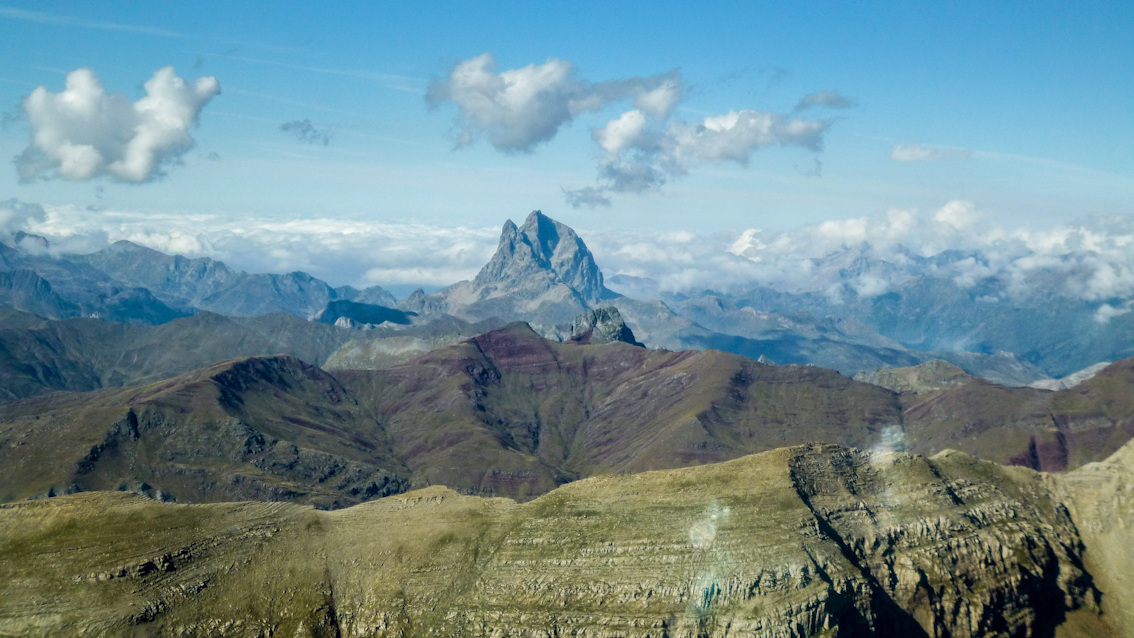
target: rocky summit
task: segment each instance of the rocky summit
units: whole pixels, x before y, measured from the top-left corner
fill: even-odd
[[[603,287],[603,277],[586,245],[574,230],[536,210],[518,228],[510,219],[504,224],[496,253],[472,281],[461,282],[432,295],[415,294],[402,303],[402,308],[424,314],[448,313],[474,322],[494,317],[510,321],[519,320],[550,327],[567,322],[614,294]]]
[[[509,219],[503,227],[497,252],[478,274],[472,284],[485,296],[493,296],[507,286],[521,286],[538,292],[559,284],[567,286],[585,303],[596,303],[602,299],[604,291],[603,278],[589,250],[573,229],[544,215],[541,211],[536,210],[529,215],[522,226],[518,227]]]
[[[1095,578],[1094,567],[1126,560],[1131,526],[1098,528],[1114,504],[1114,468],[1129,470],[1129,453],[1064,481],[1020,468],[1006,468],[954,452],[927,457],[813,445],[782,449],[710,466],[581,480],[527,503],[464,496],[437,486],[329,513],[287,504],[241,503],[186,507],[113,492],[81,494],[0,507],[0,633],[5,635],[330,636],[719,637],[876,636],[899,637],[1119,636],[1124,634],[1130,587],[1122,580]]]

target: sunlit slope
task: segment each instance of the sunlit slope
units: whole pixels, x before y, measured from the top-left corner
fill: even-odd
[[[172,635],[577,636],[927,636],[1049,636],[1062,623],[1060,635],[1111,636],[1110,613],[1099,615],[1095,601],[1102,596],[1083,567],[1084,549],[1072,520],[1043,477],[1027,469],[1001,467],[954,452],[930,458],[888,453],[874,454],[830,446],[806,446],[777,450],[710,466],[581,480],[526,504],[464,496],[437,486],[329,513],[293,505],[248,503],[193,506],[165,504],[119,493],[80,494],[0,507],[0,632],[23,635],[71,633]]]

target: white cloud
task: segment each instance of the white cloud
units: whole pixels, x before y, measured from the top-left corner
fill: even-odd
[[[1134,289],[1134,223],[1119,216],[1046,229],[1001,228],[976,209],[974,221],[960,229],[937,220],[943,210],[955,210],[952,201],[934,212],[896,209],[877,216],[840,219],[783,231],[751,229],[736,233],[637,231],[599,231],[577,228],[608,280],[617,275],[649,279],[638,288],[688,294],[707,289],[738,293],[760,285],[791,292],[811,292],[844,301],[854,295],[870,297],[886,293],[915,276],[936,277],[970,289],[988,281],[1001,282],[1000,297],[1055,294],[1091,304],[1101,321],[1131,307]],[[47,206],[41,215],[36,207],[20,208],[19,221],[7,225],[48,237],[53,252],[90,252],[120,238],[191,257],[209,256],[250,272],[284,272],[302,269],[335,285],[440,286],[471,278],[488,261],[497,245],[499,228],[448,227],[329,218],[287,220],[221,215],[145,214],[112,209],[94,213],[80,208]],[[12,204],[0,206],[0,220],[14,220]]]
[[[818,107],[824,107],[834,109],[842,109],[854,107],[858,104],[855,99],[842,95],[835,91],[831,90],[825,90],[806,95],[796,104],[795,111],[801,111],[809,108]]]
[[[1117,308],[1108,304],[1103,304],[1095,311],[1094,318],[1097,323],[1104,324],[1108,323],[1113,318],[1129,313],[1134,309],[1129,302]]]
[[[655,191],[670,178],[681,176],[699,164],[729,162],[745,165],[756,150],[776,145],[802,147],[818,152],[822,147],[822,136],[831,121],[806,120],[775,112],[740,109],[690,122],[671,117],[686,92],[684,81],[679,71],[593,83],[579,78],[570,62],[550,57],[546,62],[497,72],[493,56],[488,53],[457,63],[446,77],[433,77],[425,98],[434,108],[452,102],[457,108],[457,147],[467,146],[484,136],[493,147],[505,153],[528,152],[551,139],[583,113],[602,109],[627,100],[634,106],[590,132],[599,149],[597,182],[590,186],[563,189],[565,200],[573,207],[609,206],[613,193],[643,193]],[[800,108],[815,106],[846,108],[855,102],[831,90],[804,96]]]
[[[44,208],[37,204],[25,203],[12,199],[7,201],[0,202],[0,238],[7,238],[21,230],[26,230],[34,224],[41,223],[45,220],[46,216]]]
[[[611,120],[601,129],[595,129],[592,134],[595,141],[608,153],[616,155],[627,149],[639,146],[644,142],[644,134],[647,123],[645,115],[642,111],[636,109],[624,113],[618,118]]]
[[[673,109],[683,96],[684,85],[679,74],[673,73],[654,88],[640,92],[634,101],[634,105],[638,110],[642,111],[656,119],[663,120],[669,117]]]
[[[981,215],[970,201],[952,200],[936,212],[933,217],[934,221],[948,226],[958,231],[966,231],[972,228],[980,219]]]
[[[799,146],[818,151],[822,146],[822,134],[828,126],[826,122],[803,120],[765,111],[740,110],[706,118],[700,122],[692,124],[681,121],[671,123],[668,136],[672,141],[669,152],[674,160],[685,163],[733,161],[744,165],[755,150],[775,145]]]
[[[594,84],[578,79],[570,62],[552,58],[542,64],[496,72],[494,59],[488,52],[474,58],[457,63],[448,77],[432,79],[426,98],[433,107],[452,101],[458,108],[459,146],[471,144],[482,133],[496,149],[506,152],[530,151],[537,145],[554,137],[561,127],[585,112],[602,108],[613,102],[634,98],[637,108],[656,117],[666,117],[681,96],[683,85],[679,73],[672,73],[646,78],[634,78]]]
[[[593,189],[591,198],[577,197],[578,190],[565,192],[571,206],[596,206],[592,202],[608,202],[611,193],[643,193],[657,190],[670,178],[681,176],[699,164],[733,162],[745,166],[756,150],[775,145],[804,147],[818,152],[822,146],[822,136],[830,122],[798,119],[775,113],[750,110],[732,111],[693,122],[671,119],[664,128],[657,122],[652,123],[641,110],[631,110],[593,130],[592,137],[605,153],[598,166],[598,184]]]
[[[903,162],[919,162],[952,159],[965,159],[971,156],[971,150],[960,148],[928,147],[914,143],[901,143],[894,146],[890,155],[891,159]]]
[[[16,161],[21,181],[56,177],[77,181],[109,175],[128,182],[143,182],[161,174],[162,168],[193,147],[194,143],[188,132],[202,109],[221,89],[214,77],[200,78],[190,85],[176,75],[171,66],[159,70],[144,85],[146,95],[134,103],[121,94],[108,94],[92,70],[83,68],[67,74],[65,91],[53,93],[41,86],[23,99],[21,106],[33,130],[33,140]]]
[[[109,209],[95,213],[73,206],[47,206],[44,219],[29,224],[31,231],[48,237],[54,252],[92,252],[119,240],[127,240],[168,253],[219,259],[234,268],[251,272],[289,272],[301,269],[334,285],[441,285],[472,277],[491,258],[499,236],[499,228],[444,227],[329,218],[280,220],[253,216],[158,214]]]

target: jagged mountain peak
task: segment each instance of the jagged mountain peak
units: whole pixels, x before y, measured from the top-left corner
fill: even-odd
[[[583,300],[589,303],[598,302],[604,295],[603,278],[589,250],[573,229],[535,210],[530,213],[521,227],[509,220],[503,226],[497,252],[472,283],[489,296],[498,289],[537,286],[545,289],[561,283],[572,289]]]

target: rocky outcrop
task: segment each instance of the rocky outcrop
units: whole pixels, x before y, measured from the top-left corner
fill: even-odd
[[[613,306],[606,306],[580,314],[569,324],[564,324],[544,332],[543,336],[554,341],[584,344],[601,344],[617,342],[643,347],[645,346],[636,339],[632,331],[626,324],[617,308]]]
[[[320,512],[291,505],[251,503],[185,507],[114,493],[76,494],[0,508],[0,578],[0,632],[22,635],[92,634],[390,636],[770,637],[839,636],[1074,637],[1120,635],[1089,558],[1096,548],[1079,535],[1073,513],[1047,479],[1033,471],[995,466],[955,452],[929,458],[893,453],[872,453],[831,446],[801,446],[709,466],[578,481],[525,504],[463,496],[440,486],[402,494],[336,512]]]
[[[571,329],[571,340],[581,343],[598,344],[615,342],[616,341],[644,347],[641,343],[636,340],[633,333],[623,320],[617,308],[610,306],[605,306],[581,315],[574,320]]]

